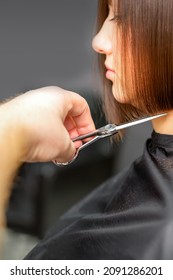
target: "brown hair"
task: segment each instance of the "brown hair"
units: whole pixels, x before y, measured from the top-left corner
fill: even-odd
[[[129,121],[136,118],[141,117],[147,114],[154,114],[173,109],[173,0],[113,0],[116,7],[115,16],[115,21],[117,18],[117,13],[120,20],[116,23],[119,27],[121,38],[121,46],[122,84],[123,91],[129,98],[133,97],[137,105],[121,104],[115,100],[112,94],[112,83],[105,78],[105,68],[104,63],[105,58],[99,54],[99,66],[103,80],[105,92],[104,97],[104,106],[107,118],[109,122],[113,122],[120,123]],[[108,0],[99,0],[98,5],[98,15],[97,28],[98,32],[108,15]],[[128,54],[129,48],[132,59],[131,72],[131,83],[129,84]]]

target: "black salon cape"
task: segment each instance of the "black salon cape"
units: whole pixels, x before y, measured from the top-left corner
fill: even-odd
[[[112,178],[95,190],[84,199],[63,215],[54,228],[50,230],[43,240],[27,255],[25,259],[77,259],[81,260],[88,259],[161,259],[173,259],[173,136],[169,135],[163,135],[153,132],[151,139],[147,140],[143,155],[133,163],[129,169]]]

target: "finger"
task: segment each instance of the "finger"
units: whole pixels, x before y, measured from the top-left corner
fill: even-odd
[[[89,107],[85,99],[82,97],[76,94],[69,94],[69,96],[71,103],[71,109],[70,109],[68,114],[72,117],[76,125],[77,131],[78,129],[79,134],[83,134],[88,133],[96,129],[91,115]]]
[[[71,116],[67,116],[67,118],[65,120],[64,125],[66,128],[69,134],[71,139],[75,138],[75,137],[79,136],[79,133],[77,128],[75,122]],[[75,147],[75,148],[79,148],[82,144],[82,141],[77,141],[74,143]]]
[[[72,159],[74,156],[76,152],[76,148],[74,144],[71,140],[68,132],[64,126],[63,123],[59,122],[58,125],[58,132],[56,133],[55,131],[54,136],[55,141],[53,143],[52,148],[54,152],[54,154],[52,160],[56,159],[58,163],[59,162],[66,162]]]
[[[68,148],[62,150],[60,154],[59,152],[58,155],[53,159],[51,160],[55,160],[57,161],[55,162],[64,163],[71,161],[74,157],[76,152],[76,147],[74,150],[74,145],[71,143],[73,142],[71,142],[68,147]]]

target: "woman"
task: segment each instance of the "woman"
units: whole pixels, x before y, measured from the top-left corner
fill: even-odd
[[[25,259],[173,259],[173,244],[172,240],[173,226],[173,130],[173,100],[172,96],[173,88],[173,33],[172,29],[173,23],[173,1],[169,0],[109,0],[99,0],[98,17],[98,25],[99,31],[93,41],[93,47],[100,57],[100,65],[105,86],[105,104],[108,120],[112,122],[123,122],[147,114],[154,114],[166,111],[168,116],[152,121],[154,130],[151,138],[146,143],[143,155],[133,163],[131,167],[105,183],[76,205],[60,219],[54,228],[50,230],[46,236],[28,255]]]

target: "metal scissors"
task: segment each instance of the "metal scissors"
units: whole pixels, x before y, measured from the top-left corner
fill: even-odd
[[[99,140],[104,138],[109,137],[116,134],[121,130],[135,125],[143,123],[162,116],[166,115],[168,113],[164,113],[162,114],[161,114],[145,118],[127,123],[120,125],[112,124],[108,124],[100,128],[99,128],[92,132],[87,134],[82,135],[72,139],[73,142],[86,139],[92,137],[94,137],[92,139],[87,142],[83,143],[80,147],[76,149],[76,153],[72,160],[69,161],[64,163],[59,163],[55,160],[52,162],[58,166],[66,166],[70,164],[75,161],[78,156],[80,151],[90,145]]]

